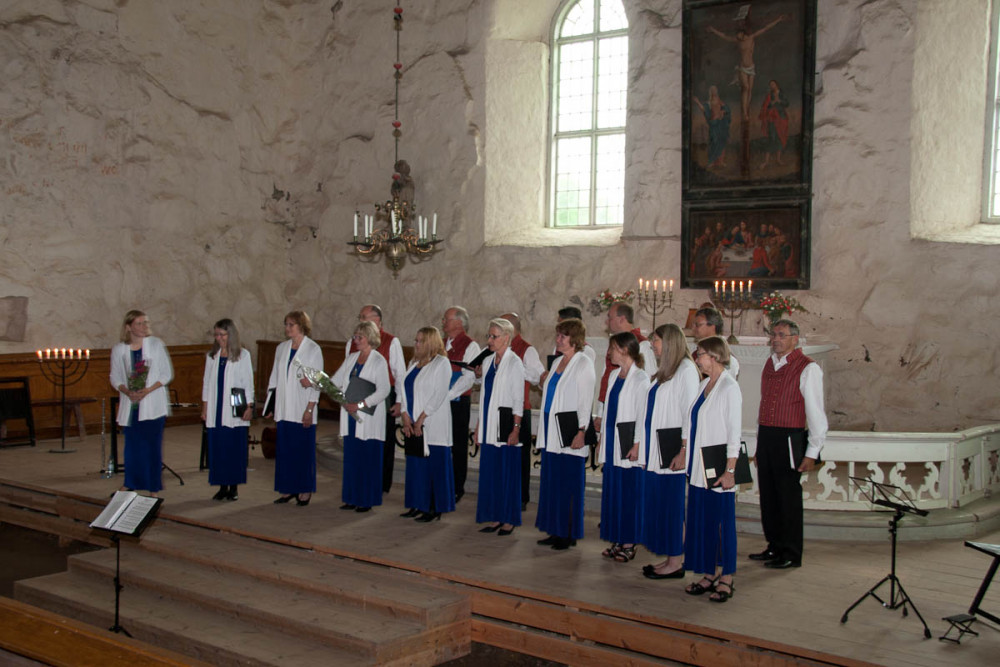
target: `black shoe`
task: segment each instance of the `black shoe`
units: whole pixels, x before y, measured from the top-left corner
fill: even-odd
[[[479,532],[484,533],[490,533],[497,532],[500,528],[500,524],[492,526],[487,526],[483,528],[479,529]]]
[[[560,538],[553,535],[551,535],[546,538],[536,541],[537,545],[547,546],[551,546],[557,543]]]
[[[556,542],[551,546],[552,549],[557,551],[566,550],[575,544],[575,540],[572,540],[568,538],[556,538]]]
[[[239,499],[237,489],[237,485],[231,485],[224,499],[227,501],[235,501]]]
[[[226,498],[228,494],[227,488],[224,486],[222,486],[217,493],[213,495],[212,500],[216,501],[220,501]]]
[[[502,529],[497,530],[497,535],[502,536],[507,536],[513,533],[515,528],[513,526],[509,529]]]
[[[521,511],[523,512],[527,511],[527,507],[528,503],[526,502],[522,502],[521,507]]]
[[[644,570],[643,574],[646,578],[653,579],[679,579],[685,577],[685,571],[683,567],[665,574],[657,574],[654,569],[648,570]]]
[[[456,497],[455,499],[456,503],[460,501],[462,501],[461,500],[465,494],[465,492],[463,491],[459,491],[456,493]]]
[[[438,512],[424,512],[414,520],[417,522],[428,523],[436,520],[440,520],[442,514]]]
[[[311,499],[311,495],[310,498],[303,500],[299,498],[296,498],[296,505],[299,506],[305,506],[309,505]]]
[[[346,503],[342,505],[341,505],[339,509],[344,510],[348,510],[348,511],[357,509],[357,506],[352,504]]]
[[[421,513],[419,509],[413,508],[405,512],[398,515],[403,518],[412,518],[416,516]]]
[[[354,512],[360,513],[369,512],[371,509],[371,507],[357,507]]]
[[[784,569],[801,567],[801,561],[794,561],[790,559],[776,559],[764,563],[765,567],[772,569]]]
[[[284,504],[289,502],[296,497],[293,493],[292,495],[285,495],[280,497],[273,501],[274,504]]]
[[[756,561],[773,561],[778,559],[779,557],[777,553],[768,548],[763,551],[759,553],[755,553],[749,554],[749,559]]]

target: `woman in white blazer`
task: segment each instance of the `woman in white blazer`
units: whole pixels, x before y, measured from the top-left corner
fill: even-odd
[[[403,433],[406,438],[423,438],[423,456],[406,456],[405,504],[409,511],[400,515],[424,523],[439,519],[442,513],[452,512],[455,508],[455,489],[451,447],[452,443],[450,408],[447,398],[451,379],[451,366],[445,354],[444,343],[438,329],[432,326],[420,328],[416,335],[413,358],[401,384],[400,398]]]
[[[668,556],[662,562],[644,566],[643,573],[648,579],[683,578],[684,530],[686,481],[685,472],[686,457],[684,448],[669,460],[662,460],[659,444],[659,434],[668,429],[674,443],[681,442],[682,428],[689,409],[696,397],[701,377],[688,350],[684,334],[676,324],[665,324],[656,329],[650,337],[651,344],[660,364],[652,377],[646,400],[644,439],[646,466],[644,483],[642,544],[652,553]]]
[[[294,498],[299,506],[308,505],[316,487],[316,405],[319,399],[319,390],[306,378],[299,374],[292,360],[297,360],[303,365],[321,371],[323,367],[323,356],[320,346],[309,337],[311,333],[311,320],[305,311],[290,311],[284,318],[284,328],[287,339],[277,347],[267,391],[275,391],[273,414],[277,427],[275,467],[275,491],[281,494],[274,502],[278,504],[286,503]]]
[[[506,319],[498,318],[490,321],[488,328],[488,347],[493,353],[484,360],[476,441],[481,444],[478,495],[476,519],[477,523],[489,522],[480,532],[489,533],[496,532],[502,536],[510,535],[516,526],[521,525],[520,429],[524,400],[524,373],[522,361],[508,348],[515,334],[513,325]],[[503,440],[498,436],[502,425],[501,415],[512,415],[513,428]]]
[[[642,368],[643,363],[638,340],[632,332],[623,332],[612,335],[609,342],[611,361],[619,367],[610,375],[602,422],[599,462],[604,464],[602,492],[600,538],[613,544],[602,552],[603,556],[619,562],[628,562],[635,558],[635,546],[641,536],[642,487],[645,452],[641,447],[646,393],[649,383],[648,375]],[[619,425],[630,425],[635,430],[630,443],[626,443],[624,456],[619,444],[620,432]]]
[[[698,341],[696,362],[700,370],[707,376],[700,384],[697,397],[690,410],[684,424],[682,436],[688,451],[687,466],[689,481],[685,547],[685,568],[702,575],[700,580],[687,586],[685,590],[689,595],[700,595],[711,590],[710,600],[725,603],[734,593],[733,577],[736,567],[735,487],[734,474],[740,446],[742,397],[738,383],[726,369],[729,359],[729,348],[724,339],[716,335]],[[701,453],[702,448],[725,443],[727,459],[724,472],[715,479],[707,479]],[[721,563],[721,572],[717,575],[717,563]]]
[[[246,483],[248,428],[253,413],[254,391],[252,362],[250,353],[241,347],[238,329],[231,319],[226,318],[214,323],[214,345],[207,355],[203,383],[201,417],[206,426],[208,446],[209,484],[221,486],[212,499],[234,501],[238,499],[237,485]],[[247,406],[237,415],[233,415],[233,389],[242,390]]]
[[[363,321],[356,326],[352,339],[358,350],[349,354],[332,378],[333,383],[347,393],[352,377],[356,376],[375,384],[375,391],[356,403],[341,403],[340,432],[344,447],[344,471],[342,481],[342,510],[365,512],[382,503],[382,478],[384,447],[386,428],[386,409],[385,402],[390,390],[388,363],[376,350],[381,341],[378,328],[373,322]]]
[[[162,488],[162,439],[169,406],[167,387],[173,376],[173,368],[166,347],[161,340],[152,336],[148,318],[144,312],[132,309],[125,316],[121,332],[121,341],[112,348],[110,379],[111,385],[118,390],[120,399],[117,420],[124,432],[125,444],[124,452],[125,472],[124,489],[148,490],[154,497]]]
[[[542,401],[542,426],[536,439],[542,452],[541,481],[536,527],[549,535],[536,543],[557,550],[567,550],[583,537],[585,470],[586,459],[589,451],[583,438],[590,420],[595,383],[595,372],[593,362],[583,351],[586,344],[586,328],[582,321],[574,318],[560,321],[556,326],[556,351],[558,355],[543,384]],[[568,414],[562,428],[557,415]]]

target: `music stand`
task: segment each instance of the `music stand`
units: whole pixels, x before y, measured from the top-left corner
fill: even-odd
[[[909,513],[919,516],[926,516],[928,511],[917,508],[902,488],[894,485],[876,482],[870,478],[850,477],[860,489],[862,494],[870,503],[893,510],[894,514],[889,523],[889,531],[891,535],[891,571],[849,607],[842,616],[841,623],[846,623],[850,612],[869,596],[873,597],[887,609],[894,610],[901,608],[903,617],[908,616],[907,604],[911,607],[923,625],[925,638],[931,638],[931,632],[919,611],[905,591],[896,573],[897,536],[898,524],[904,515]],[[887,581],[890,585],[890,594],[888,600],[884,600],[875,592]]]

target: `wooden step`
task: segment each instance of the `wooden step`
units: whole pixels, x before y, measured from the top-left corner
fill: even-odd
[[[142,549],[250,576],[257,580],[274,582],[286,586],[322,593],[344,603],[367,609],[379,609],[395,617],[414,619],[426,628],[450,624],[469,619],[470,612],[469,596],[450,584],[431,582],[411,573],[241,536],[160,521],[148,530],[140,543]]]
[[[156,645],[169,647],[173,650],[214,665],[260,667],[295,664],[338,665],[355,665],[376,664],[372,659],[318,642],[289,636],[283,630],[258,627],[220,613],[165,598],[151,591],[132,586],[121,593],[120,624],[136,638]],[[114,591],[111,581],[63,573],[15,582],[15,599],[95,626],[109,628],[114,622]]]

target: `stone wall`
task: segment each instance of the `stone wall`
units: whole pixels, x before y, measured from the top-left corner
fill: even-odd
[[[489,316],[512,309],[522,314],[527,338],[548,347],[555,310],[575,298],[586,303],[603,288],[626,290],[640,274],[679,278],[681,123],[681,0],[624,0],[631,23],[626,225],[621,237],[569,235],[573,245],[552,246],[552,233],[539,232],[521,246],[509,226],[538,230],[546,209],[544,144],[548,38],[555,0],[442,0],[404,5],[401,157],[411,162],[421,211],[437,211],[445,250],[429,262],[405,266],[395,281],[384,265],[359,263],[348,250],[352,213],[387,198],[394,155],[392,139],[394,38],[390,0],[173,0],[169,2],[34,0],[0,5],[0,146],[3,150],[0,295],[29,298],[24,342],[0,341],[0,354],[50,346],[105,347],[114,342],[123,313],[134,306],[148,311],[157,334],[171,344],[206,342],[215,319],[233,316],[247,340],[280,337],[282,314],[295,307],[311,312],[317,338],[341,339],[350,334],[359,305],[372,300],[385,308],[387,328],[408,340],[453,302],[469,306],[479,337]],[[810,339],[835,341],[841,347],[828,367],[828,409],[834,429],[948,430],[1000,419],[996,398],[997,247],[914,241],[910,226],[911,101],[918,0],[820,2],[813,216],[813,289],[796,295],[810,312],[798,318]],[[676,321],[707,297],[701,289],[677,292]],[[603,328],[603,316],[587,313],[591,334]],[[758,317],[743,322],[743,334],[760,332]],[[507,120],[520,104],[528,107],[514,126]]]

